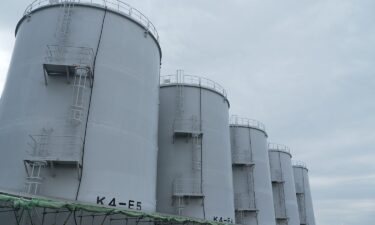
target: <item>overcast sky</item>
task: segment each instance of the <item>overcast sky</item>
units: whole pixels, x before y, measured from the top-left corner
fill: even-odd
[[[290,146],[295,159],[304,161],[308,164],[317,225],[369,225],[375,223],[375,45],[375,0],[226,0],[128,0],[132,5],[148,15],[159,31],[163,53],[162,74],[169,74],[180,68],[185,70],[185,73],[205,76],[221,84],[226,88],[231,105],[230,113],[260,120],[266,124],[270,141],[284,144]],[[14,29],[26,6],[31,1],[26,0],[9,1],[0,10],[0,91],[4,83],[14,43]]]

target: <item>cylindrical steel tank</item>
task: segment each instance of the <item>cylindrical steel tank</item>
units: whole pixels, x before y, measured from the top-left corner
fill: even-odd
[[[269,151],[270,168],[273,193],[274,206],[276,222],[277,225],[300,225],[299,217],[295,186],[294,182],[292,165],[291,160],[292,156],[288,147],[283,145],[277,144],[269,143],[268,147]]]
[[[297,162],[293,162],[293,167],[294,177],[296,192],[298,206],[299,212],[300,224],[303,225],[315,225],[315,219],[312,199],[310,186],[309,181],[308,170],[305,163],[296,161]]]
[[[161,55],[157,32],[151,22],[141,13],[123,2],[115,0],[103,1],[51,1],[37,0],[27,8],[24,15],[17,25],[15,45],[0,108],[0,143],[1,147],[0,168],[0,188],[4,190],[70,199],[97,204],[114,206],[147,211],[156,211],[156,178],[159,78]]]
[[[184,75],[181,70],[174,75],[161,77],[159,127],[158,177],[157,182],[157,211],[161,212],[225,222],[234,222],[234,209],[229,127],[228,115],[229,103],[224,90],[219,84],[207,79],[189,75]]]
[[[267,139],[267,134],[264,125],[257,121],[236,116],[232,116],[230,120],[230,127],[232,162],[235,209],[236,223],[247,225],[275,225],[275,219],[270,171],[268,154]]]

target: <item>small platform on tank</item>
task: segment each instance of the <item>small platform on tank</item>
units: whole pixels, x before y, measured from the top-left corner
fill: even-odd
[[[70,77],[75,75],[75,68],[79,65],[75,65],[57,64],[43,64],[43,68],[45,81],[45,84],[48,85],[48,80],[47,76],[66,76],[68,84],[69,82],[70,84]],[[90,69],[89,73],[90,81],[92,77],[92,73]]]
[[[288,220],[289,218],[285,216],[278,216],[277,215],[276,220]]]
[[[181,130],[175,129],[174,132],[174,136],[177,137],[191,137],[196,136],[198,137],[202,135],[203,134],[202,132],[197,130],[198,131],[190,130]]]
[[[175,193],[174,192],[173,197],[192,198],[204,198],[204,194],[202,193]]]
[[[53,176],[55,173],[54,169],[57,168],[76,168],[78,177],[78,179],[81,175],[81,171],[82,165],[80,161],[81,160],[67,159],[69,158],[61,159],[60,159],[52,157],[31,157],[24,160],[24,166],[27,174],[30,175],[31,173],[28,168],[34,163],[44,163],[43,167],[49,168],[49,169]]]
[[[239,208],[234,210],[237,212],[258,212],[259,210],[255,208]]]
[[[173,133],[174,137],[180,137],[184,138],[195,137],[200,137],[204,134],[203,133],[201,129],[201,121],[194,118],[184,119],[178,118],[180,119],[175,119],[173,123]]]
[[[26,159],[23,161],[27,163],[34,162],[38,162],[36,161],[42,162],[46,162],[47,164],[47,166],[53,164],[53,165],[72,166],[79,165],[81,164],[80,159],[66,158],[47,157],[31,157]]]
[[[62,75],[66,76],[69,72],[69,74],[74,74],[75,72],[75,66],[70,65],[54,64],[43,64],[43,68],[47,74],[48,75],[52,76],[57,75]]]
[[[281,184],[286,182],[283,180],[275,180],[273,178],[271,182],[274,183]]]
[[[255,165],[255,163],[253,162],[246,162],[238,161],[234,161],[232,164],[232,166],[238,166],[247,167],[251,167]]]

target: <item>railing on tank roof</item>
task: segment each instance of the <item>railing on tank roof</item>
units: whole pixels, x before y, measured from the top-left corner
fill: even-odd
[[[266,131],[266,128],[264,124],[256,120],[238,116],[239,115],[232,115],[230,118],[230,125],[235,125],[252,127],[257,128],[261,130]]]
[[[300,167],[307,168],[307,166],[305,162],[301,161],[294,161],[296,160],[292,161],[292,165],[295,166]]]
[[[111,10],[125,15],[133,19],[144,26],[144,28],[154,36],[159,43],[159,36],[157,31],[155,27],[149,19],[141,12],[135,8],[124,2],[119,0],[35,0],[29,5],[28,5],[24,12],[24,15],[28,15],[34,10],[41,7],[50,5],[54,5],[67,3],[71,4],[78,3],[84,3],[89,4],[98,5],[102,7],[106,7]]]
[[[219,84],[207,78],[191,75],[182,74],[176,73],[178,74],[169,75],[165,75],[160,77],[160,84],[162,85],[175,84],[187,84],[196,85],[201,87],[205,87],[216,91],[221,94],[225,97],[227,97],[227,95],[225,89]]]
[[[271,150],[275,150],[285,152],[290,154],[290,148],[287,146],[279,144],[273,143],[268,143],[268,149]]]

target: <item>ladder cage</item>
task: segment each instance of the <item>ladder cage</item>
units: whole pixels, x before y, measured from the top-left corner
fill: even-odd
[[[297,193],[297,200],[299,212],[300,222],[302,224],[306,224],[307,220],[306,209],[305,199],[305,195],[302,193]]]
[[[86,90],[90,87],[91,87],[90,75],[90,71],[88,67],[78,66],[75,68],[75,72],[73,86],[73,102],[71,108],[72,111],[71,120],[74,124],[78,124],[82,123],[87,110],[86,108],[87,96]]]
[[[256,206],[254,197],[253,196],[246,193],[241,193],[239,194],[235,194],[235,208],[237,211],[241,211],[256,210]]]
[[[256,211],[237,211],[235,212],[236,224],[252,224],[257,225],[259,224],[258,219],[258,212]]]
[[[25,193],[35,195],[37,195],[41,184],[42,184],[43,178],[41,172],[42,174],[42,168],[46,166],[47,162],[46,161],[30,160],[25,160],[24,162],[27,173],[26,177],[25,188]]]
[[[275,209],[275,213],[276,219],[287,219],[287,214],[285,196],[284,183],[273,182],[272,185],[274,197]]]
[[[192,168],[193,174],[195,174],[195,177],[199,177],[201,176],[202,166],[202,142],[201,135],[193,135],[192,140],[192,149],[193,147],[192,158],[193,165]]]

